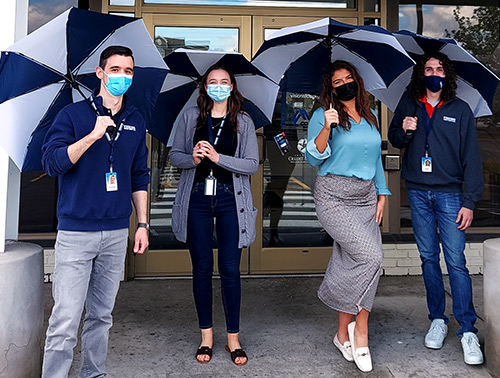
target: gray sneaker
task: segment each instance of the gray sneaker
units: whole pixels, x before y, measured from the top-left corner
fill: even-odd
[[[466,364],[473,365],[478,365],[483,363],[483,355],[480,346],[478,338],[476,334],[471,332],[464,332],[461,339],[461,342],[464,354],[464,360]]]
[[[443,319],[434,319],[432,322],[428,332],[425,337],[425,343],[424,341],[426,347],[432,349],[441,349],[445,338],[447,336],[448,328]]]

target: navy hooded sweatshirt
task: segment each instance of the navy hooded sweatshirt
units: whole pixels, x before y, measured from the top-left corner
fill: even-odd
[[[147,189],[149,182],[149,170],[147,166],[148,153],[145,141],[146,127],[145,122],[138,110],[133,106],[128,98],[124,98],[124,107],[119,117],[117,127],[124,120],[122,129],[114,145],[114,156],[113,171],[117,173],[118,191],[106,191],[106,173],[110,171],[109,157],[111,146],[105,136],[95,142],[74,165],[70,160],[67,151],[69,146],[89,134],[94,128],[97,116],[95,111],[85,100],[68,105],[59,112],[47,133],[42,150],[42,167],[50,176],[59,178],[59,191],[57,207],[58,229],[70,231],[94,231],[111,230],[129,227],[129,220],[132,210],[131,193]],[[105,114],[102,104],[102,97],[92,97],[100,114]]]
[[[393,146],[400,149],[405,148],[403,159],[401,177],[406,180],[406,187],[410,189],[454,193],[463,193],[463,206],[473,211],[475,203],[481,198],[484,186],[482,166],[478,141],[473,115],[468,104],[459,98],[455,98],[434,109],[434,122],[428,137],[429,155],[432,159],[432,172],[421,172],[421,158],[425,156],[426,127],[423,121],[424,117],[430,119],[423,103],[414,99],[406,92],[398,104],[388,132],[388,138]],[[402,127],[403,119],[407,116],[416,116],[418,120],[417,127],[412,138],[408,137]]]

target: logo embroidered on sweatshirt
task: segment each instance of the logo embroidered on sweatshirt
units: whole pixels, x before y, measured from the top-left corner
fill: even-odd
[[[456,123],[456,118],[445,116],[443,116],[443,121],[454,123]]]
[[[136,130],[135,126],[127,125],[125,125],[123,126],[124,130],[133,131],[135,132]]]

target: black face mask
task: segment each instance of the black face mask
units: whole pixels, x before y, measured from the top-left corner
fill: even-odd
[[[334,88],[338,98],[342,101],[347,101],[351,100],[356,97],[358,89],[358,87],[355,81],[353,81],[342,85],[335,88]]]

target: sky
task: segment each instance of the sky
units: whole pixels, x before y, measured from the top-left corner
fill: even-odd
[[[73,6],[77,6],[79,0],[29,0],[29,7],[28,30],[29,33],[36,29],[57,16]]]

